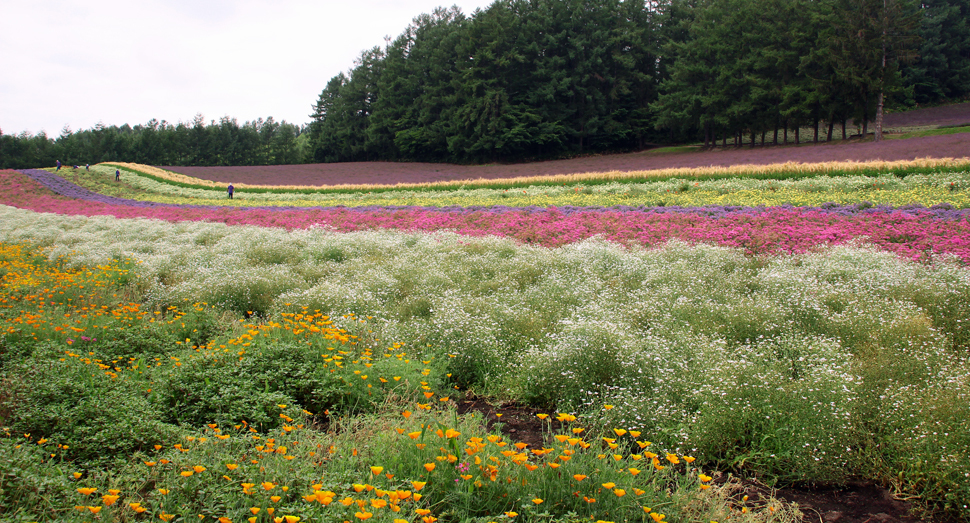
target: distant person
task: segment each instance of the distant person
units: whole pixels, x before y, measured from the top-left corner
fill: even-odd
[[[80,167],[77,165],[73,165],[73,170],[76,171]]]
[[[86,164],[86,171],[87,171],[91,170],[89,169],[90,165],[88,164]]]
[[[59,171],[62,165],[60,161],[58,160],[56,160],[56,171]]]
[[[115,182],[120,181],[120,170],[118,169],[116,169],[115,178]]]
[[[233,199],[234,190],[234,186],[231,184],[229,184],[227,190],[229,199]]]

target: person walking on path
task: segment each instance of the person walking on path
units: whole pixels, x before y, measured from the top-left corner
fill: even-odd
[[[233,199],[234,187],[232,184],[229,184],[227,190],[229,199]]]
[[[59,171],[62,165],[60,161],[58,160],[56,160],[56,171]]]

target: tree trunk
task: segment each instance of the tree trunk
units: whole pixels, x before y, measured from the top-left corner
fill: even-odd
[[[765,130],[762,130],[761,137],[761,145],[763,148],[765,144],[766,132]]]
[[[750,144],[750,148],[754,148],[756,145],[756,132],[752,130],[751,132],[750,139],[751,143]]]
[[[827,137],[827,141],[830,142],[832,141],[834,127],[835,123],[834,119],[830,119],[828,128]]]
[[[789,122],[787,119],[784,124],[784,139],[783,141],[784,145],[788,145],[788,138]]]
[[[884,95],[883,90],[878,93],[877,106],[875,124],[875,130],[874,141],[878,142],[882,140],[883,111]]]
[[[842,139],[843,141],[847,139],[846,123],[846,119],[842,117],[841,124],[841,129]]]
[[[800,126],[796,126],[794,129],[795,133],[795,144],[798,145],[800,144]]]

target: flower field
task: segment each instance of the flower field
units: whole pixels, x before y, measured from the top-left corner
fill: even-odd
[[[375,192],[296,189],[280,192],[239,189],[233,201],[203,183],[130,164],[116,183],[113,166],[93,166],[90,172],[0,171],[0,381],[0,464],[0,513],[4,521],[472,521],[799,521],[798,508],[769,496],[746,496],[737,475],[780,486],[876,481],[926,513],[970,521],[970,240],[970,174],[966,162],[895,166],[885,172],[832,169],[793,175],[743,171],[598,180],[586,176],[545,185],[384,189]],[[545,440],[538,448],[501,431],[501,419],[456,414],[456,401],[471,393],[538,407]]]

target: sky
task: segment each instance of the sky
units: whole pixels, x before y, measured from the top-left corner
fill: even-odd
[[[396,39],[420,13],[429,13],[439,6],[458,5],[467,16],[494,0],[348,0],[32,0],[3,2],[0,6],[0,130],[3,134],[38,133],[42,131],[54,139],[67,127],[74,131],[105,125],[143,124],[152,119],[189,123],[199,113],[209,122],[228,115],[242,122],[269,117],[297,124],[309,123],[313,105],[329,79],[343,71],[347,73],[362,50],[384,45],[386,35]]]

